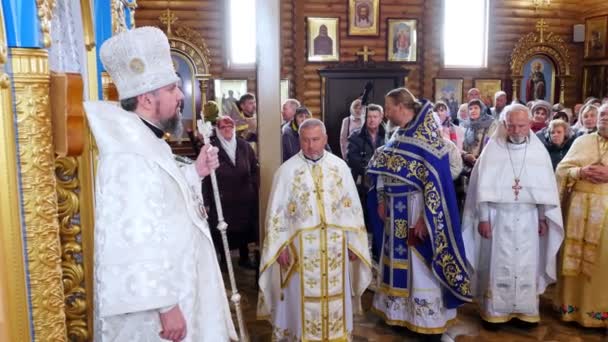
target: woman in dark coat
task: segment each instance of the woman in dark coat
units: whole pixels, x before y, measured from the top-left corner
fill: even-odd
[[[572,145],[574,140],[576,139],[576,135],[572,133],[569,125],[566,121],[559,119],[555,119],[550,122],[546,133],[542,134],[537,134],[537,136],[545,146],[550,156],[552,162],[553,170],[555,170],[557,166],[567,153]]]
[[[230,249],[239,249],[239,265],[248,268],[257,268],[256,261],[249,257],[248,243],[257,242],[258,230],[258,200],[259,178],[259,165],[254,151],[247,141],[237,137],[235,133],[234,121],[229,117],[218,117],[216,131],[216,136],[211,137],[211,144],[219,149],[218,156],[220,165],[216,172],[224,218],[228,226],[228,237]],[[209,221],[215,245],[223,259],[224,255],[221,242],[221,237],[217,228],[217,216],[210,177],[206,177],[203,182],[203,192],[205,204],[209,207]]]

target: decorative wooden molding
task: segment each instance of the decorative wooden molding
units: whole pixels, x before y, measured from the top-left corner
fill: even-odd
[[[542,55],[546,56],[552,60],[556,67],[556,76],[560,81],[559,103],[564,103],[565,89],[565,79],[571,76],[570,66],[571,60],[568,47],[561,36],[557,35],[552,32],[546,32],[546,26],[544,19],[540,19],[536,26],[537,32],[532,32],[525,35],[519,39],[512,52],[510,61],[511,75],[513,82],[513,99],[517,101],[519,94],[519,83],[524,78],[523,69],[526,62],[535,55]]]

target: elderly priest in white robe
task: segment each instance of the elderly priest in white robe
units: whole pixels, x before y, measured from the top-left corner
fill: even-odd
[[[107,40],[100,49],[101,60],[117,87],[121,103],[99,102],[85,102],[86,115],[99,148],[99,160],[96,184],[95,233],[95,342],[117,341],[174,341],[207,342],[226,341],[237,338],[232,321],[220,270],[216,257],[200,194],[201,179],[218,166],[216,148],[204,148],[195,161],[176,162],[169,146],[162,138],[165,132],[176,132],[181,124],[180,105],[184,96],[176,84],[179,80],[174,71],[167,37],[157,28],[143,27],[121,33]]]
[[[371,281],[371,265],[362,210],[355,184],[348,167],[343,160],[324,150],[328,138],[323,123],[317,119],[306,119],[299,128],[301,151],[282,164],[275,174],[266,217],[266,233],[263,248],[259,283],[261,291],[258,304],[258,318],[270,320],[273,326],[273,341],[347,341],[353,329],[353,312],[361,310],[360,297]]]
[[[484,150],[473,170],[467,196],[463,220],[463,229],[467,258],[473,270],[473,291],[479,304],[481,317],[487,323],[503,323],[515,318],[528,323],[540,322],[538,296],[543,293],[547,285],[556,281],[556,257],[564,235],[557,185],[550,158],[544,146],[530,130],[531,117],[528,108],[515,103],[505,109],[505,118]]]

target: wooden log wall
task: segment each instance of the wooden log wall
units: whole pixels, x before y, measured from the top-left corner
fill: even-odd
[[[584,18],[592,17],[600,15],[608,15],[608,3],[604,0],[583,0],[581,6],[583,17]]]
[[[226,67],[227,53],[227,31],[228,23],[226,14],[228,2],[223,0],[139,0],[136,15],[136,26],[155,26],[165,30],[164,26],[159,22],[159,17],[168,7],[178,19],[174,25],[185,25],[199,32],[205,40],[210,53],[210,72],[213,79],[247,79],[247,92],[256,93],[256,74],[254,69],[248,70],[232,70]]]
[[[442,28],[442,0],[380,0],[380,35],[375,37],[354,37],[347,34],[347,20],[348,0],[281,0],[281,78],[290,80],[292,96],[296,97],[311,109],[315,115],[320,115],[321,103],[319,70],[329,63],[307,63],[306,58],[306,17],[340,17],[340,61],[353,61],[357,59],[355,53],[365,45],[377,53],[371,58],[375,61],[386,61],[387,18],[410,18],[418,20],[418,62],[401,64],[410,71],[407,85],[416,95],[431,98],[433,94],[433,78],[464,78],[464,91],[472,87],[474,78],[499,78],[503,80],[503,87],[511,88],[509,63],[511,52],[520,37],[535,30],[536,21],[542,16],[549,26],[547,31],[561,35],[569,47],[573,77],[566,82],[566,104],[571,105],[581,100],[583,51],[583,43],[572,43],[572,25],[584,23],[584,18],[608,13],[608,6],[604,0],[553,0],[549,8],[536,11],[530,1],[514,0],[490,0],[488,67],[483,69],[463,70],[449,70],[442,68],[441,44]],[[179,23],[185,24],[199,31],[205,39],[211,53],[211,74],[215,78],[248,80],[248,91],[255,92],[255,71],[235,71],[226,68],[226,0],[140,0],[136,18],[137,26],[149,25],[160,26],[158,18],[167,5],[175,12]]]
[[[509,0],[495,1],[490,1],[488,60],[488,67],[484,69],[462,70],[447,70],[441,67],[442,61],[440,44],[442,33],[441,19],[442,7],[442,0],[427,1],[426,17],[429,28],[424,41],[431,44],[424,47],[431,51],[425,55],[424,66],[425,71],[424,86],[424,95],[428,97],[433,96],[433,78],[448,78],[455,77],[464,78],[464,92],[473,86],[473,78],[498,78],[503,80],[503,87],[510,95],[511,89],[510,74],[510,61],[511,53],[519,38],[528,33],[535,31],[535,24],[540,17],[544,17],[548,25],[546,32],[552,32],[561,36],[567,44],[569,49],[572,77],[565,83],[565,91],[566,105],[571,106],[580,100],[581,94],[581,75],[580,68],[583,50],[583,43],[572,43],[572,26],[583,22],[580,1],[572,0],[553,0],[549,8],[535,10],[530,1]],[[463,54],[467,51],[463,48]]]
[[[306,17],[339,17],[339,40],[340,62],[356,61],[359,57],[355,54],[366,44],[376,54],[370,57],[374,62],[386,61],[387,49],[387,18],[406,18],[418,20],[418,27],[419,47],[423,46],[423,36],[425,29],[423,24],[424,8],[425,0],[380,0],[380,35],[365,37],[348,35],[348,0],[296,0],[296,54],[295,58],[296,88],[296,97],[313,112],[316,117],[321,115],[321,82],[318,71],[331,63],[308,63],[306,41],[307,37],[306,28]],[[400,63],[410,70],[408,85],[415,94],[420,94],[422,76],[421,61],[423,49],[419,48],[418,63]]]
[[[520,37],[535,30],[536,20],[543,16],[549,26],[547,31],[560,35],[569,45],[573,77],[566,82],[565,95],[569,105],[579,101],[581,96],[581,74],[580,69],[583,47],[582,43],[572,43],[572,26],[583,22],[581,2],[574,0],[554,0],[549,8],[536,11],[529,1],[514,0],[490,1],[488,67],[483,69],[457,69],[448,70],[442,67],[442,0],[380,0],[380,37],[352,37],[347,35],[347,0],[298,0],[296,4],[297,11],[296,42],[298,54],[296,56],[296,74],[303,75],[296,80],[296,95],[316,113],[320,110],[320,79],[317,71],[328,64],[306,63],[306,40],[305,21],[307,16],[340,17],[340,47],[341,61],[351,61],[356,60],[355,52],[365,44],[377,53],[372,57],[374,61],[386,61],[387,38],[386,18],[411,18],[418,19],[418,37],[419,51],[417,63],[403,64],[410,72],[407,86],[415,95],[433,98],[433,78],[464,78],[464,92],[473,86],[473,78],[495,78],[503,80],[503,88],[510,92],[511,82],[509,82],[511,72],[509,67],[511,52]],[[599,7],[608,7],[600,0],[591,0]],[[465,46],[462,53],[466,53]]]

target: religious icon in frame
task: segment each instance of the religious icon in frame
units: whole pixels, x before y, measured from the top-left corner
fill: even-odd
[[[463,79],[461,78],[450,79],[446,78],[434,78],[434,95],[433,97],[435,102],[440,100],[446,103],[448,107],[451,116],[456,117],[459,107],[462,103],[463,85]]]
[[[413,19],[397,19],[389,18],[387,21],[388,34],[387,35],[387,60],[393,62],[417,62],[417,20]]]
[[[188,128],[195,130],[196,128],[196,121],[200,116],[200,112],[202,107],[201,98],[201,91],[199,83],[200,82],[195,76],[194,66],[190,58],[179,51],[171,50],[171,56],[176,73],[180,79],[179,86],[184,95],[181,110],[182,114],[183,132],[181,137],[171,137],[171,141],[189,140],[187,133]]]
[[[307,17],[307,58],[308,62],[326,62],[339,61],[339,18],[329,18]]]
[[[583,99],[593,96],[598,98],[602,98],[602,97],[608,89],[606,77],[608,77],[606,71],[607,67],[602,65],[595,65],[591,66],[585,66],[583,69]]]
[[[214,82],[215,100],[218,105],[221,113],[224,115],[228,115],[234,111],[238,112],[239,111],[237,103],[241,96],[247,93],[247,80],[237,80],[233,79],[229,80],[223,79],[216,79]]]
[[[585,31],[585,47],[584,58],[602,58],[606,56],[606,48],[608,28],[608,16],[602,16],[590,18],[586,20]]]
[[[556,70],[553,61],[544,55],[537,54],[529,58],[523,65],[523,78],[521,82],[519,98],[522,101],[526,102],[537,100],[544,100],[550,103],[554,103],[554,93],[556,81],[555,80]]]
[[[492,107],[494,100],[494,94],[502,89],[502,79],[473,79],[473,87],[479,89],[482,100],[487,107]]]
[[[379,17],[380,19],[379,10],[379,0],[348,0],[348,34],[352,36],[379,36]]]

